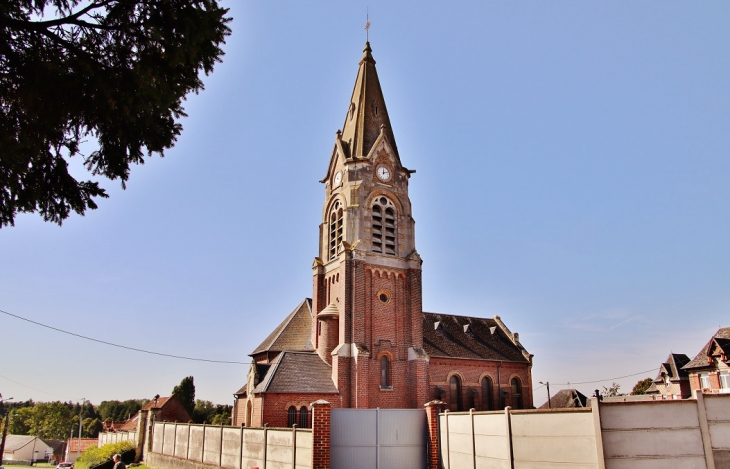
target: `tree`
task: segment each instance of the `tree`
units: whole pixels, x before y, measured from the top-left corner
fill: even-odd
[[[177,396],[183,406],[191,417],[193,416],[195,405],[195,388],[193,376],[188,376],[181,381],[179,385],[173,388],[172,395]]]
[[[96,409],[101,421],[105,421],[109,420],[116,421],[126,421],[131,416],[137,413],[148,401],[143,399],[129,399],[131,400],[120,401],[116,400],[108,401],[102,401],[100,405]]]
[[[120,179],[124,189],[132,164],[144,164],[145,156],[164,155],[164,150],[171,148],[183,129],[178,119],[185,116],[181,101],[191,91],[198,92],[204,87],[198,72],[210,73],[223,54],[220,46],[229,34],[227,9],[219,7],[215,0],[5,0],[0,5],[0,227],[14,225],[16,214],[38,212],[45,220],[60,224],[74,211],[82,216],[87,209],[97,209],[96,198],[109,196],[98,182],[78,180],[68,171],[71,158],[80,157],[84,168],[94,176],[102,176],[112,180]],[[88,154],[82,153],[81,144],[90,139],[96,148]]]
[[[82,437],[87,438],[97,438],[99,433],[103,427],[102,422],[97,418],[85,418],[82,422]]]
[[[646,378],[638,381],[632,390],[631,395],[641,395],[645,394],[648,389],[652,384],[653,380],[650,378]]]
[[[11,411],[10,415],[10,419],[8,427],[8,433],[16,435],[30,435],[31,423],[33,415],[33,407],[21,407]]]
[[[32,414],[29,434],[48,439],[66,439],[69,434],[69,430],[74,422],[76,427],[78,426],[78,416],[72,415],[71,410],[68,406],[61,402],[51,402],[49,403],[37,403],[32,409]]]
[[[607,388],[604,385],[603,390],[604,390],[603,395],[609,397],[611,397],[620,396],[624,394],[619,393],[620,385],[619,383],[613,382],[611,386]]]

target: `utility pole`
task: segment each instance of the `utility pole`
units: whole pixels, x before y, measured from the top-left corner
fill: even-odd
[[[79,418],[79,430],[78,439],[77,456],[77,460],[80,455],[81,443],[82,421],[83,411],[83,407],[85,402],[85,398],[82,398],[81,408]]]
[[[548,400],[548,405],[550,410],[551,408],[551,398],[549,386],[549,381],[548,381],[544,383],[542,382],[538,382],[541,384],[545,384],[547,388]]]
[[[0,466],[2,463],[2,459],[4,452],[6,438],[9,421],[10,413],[11,412],[7,411],[4,418],[3,430],[2,431],[2,436],[0,440]],[[5,403],[3,402],[11,400],[14,398],[10,398],[4,399],[2,398],[2,394],[0,394],[0,402]],[[3,407],[4,409],[4,404]]]

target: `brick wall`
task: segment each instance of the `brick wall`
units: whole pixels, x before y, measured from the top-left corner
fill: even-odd
[[[341,407],[339,396],[331,394],[326,395],[320,394],[279,394],[267,393],[265,397],[265,404],[262,424],[253,426],[262,426],[266,424],[271,427],[287,427],[288,419],[288,410],[290,406],[295,406],[298,412],[302,406],[308,407],[312,402],[323,399],[331,403],[331,407],[337,408]],[[312,417],[310,416],[310,422]]]

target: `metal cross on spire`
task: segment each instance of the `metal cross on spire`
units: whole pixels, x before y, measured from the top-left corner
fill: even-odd
[[[364,28],[366,31],[366,41],[369,42],[369,29],[371,25],[371,23],[369,20],[369,13],[366,9],[366,21],[365,28]]]

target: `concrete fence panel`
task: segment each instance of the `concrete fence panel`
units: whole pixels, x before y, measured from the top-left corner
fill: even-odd
[[[153,428],[152,451],[158,453],[162,453],[163,447],[163,440],[162,438],[164,425],[161,423],[155,423]]]
[[[204,436],[204,426],[192,425],[189,428],[189,438],[187,459],[189,459],[193,461],[202,462],[203,458]]]
[[[231,428],[223,427],[221,466],[225,468],[240,469],[242,440],[242,428]]]
[[[474,415],[475,451],[476,467],[481,468],[497,468],[502,469],[511,467],[510,456],[510,444],[506,417],[505,412],[490,412]]]
[[[296,436],[296,460],[295,469],[311,469],[312,455],[312,449],[313,439],[311,431],[297,431]]]
[[[174,456],[180,458],[187,459],[190,428],[190,426],[186,424],[179,425],[175,423],[174,427],[175,437],[175,443]]]
[[[730,395],[705,395],[703,400],[706,412],[707,420],[711,442],[711,446],[715,464],[717,468],[723,468],[730,467]]]
[[[270,429],[267,433],[267,442],[266,465],[266,469],[291,469],[294,461],[295,452],[294,447],[293,434],[292,430],[276,429]]]
[[[204,426],[204,440],[203,463],[219,466],[221,461],[222,439],[222,433],[223,427],[211,426]]]
[[[163,431],[162,432],[162,454],[174,456],[175,440],[175,424],[163,424],[162,427]]]
[[[706,467],[702,435],[699,425],[697,402],[693,400],[671,401],[608,403],[600,405],[603,446],[607,469],[621,469],[625,468],[644,469],[679,467],[690,469]]]
[[[593,416],[590,409],[574,411],[552,411],[548,412],[530,411],[512,411],[511,422],[514,468],[562,468],[567,466],[578,469],[598,469],[598,460],[596,450],[596,441],[593,425]]]
[[[445,456],[445,469],[473,467],[474,457],[474,442],[472,436],[472,417],[470,414],[458,413],[452,414],[447,412],[444,416],[444,420],[448,428],[448,438],[447,453]]]
[[[266,431],[262,429],[257,429],[243,428],[242,445],[242,468],[264,467],[264,460],[266,448],[264,437]]]

